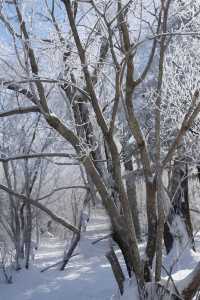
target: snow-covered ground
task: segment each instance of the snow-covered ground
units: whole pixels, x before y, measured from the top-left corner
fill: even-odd
[[[92,242],[108,234],[110,230],[108,219],[104,214],[94,213],[87,228],[87,232],[83,234],[78,248],[74,252],[80,254],[72,258],[64,271],[59,271],[57,266],[54,267],[42,273],[40,271],[46,267],[54,264],[62,259],[64,247],[64,242],[54,238],[43,238],[40,246],[37,252],[34,264],[33,263],[28,271],[24,269],[17,272],[13,272],[13,284],[7,284],[0,282],[0,300],[111,300],[125,300],[134,299],[133,295],[137,298],[138,291],[136,285],[132,282],[127,280],[125,284],[125,292],[122,298],[119,296],[114,278],[109,264],[105,257],[105,254],[109,246],[109,240],[104,240],[94,245],[93,246]],[[200,233],[195,236],[196,246],[196,253],[186,247],[185,251],[177,252],[176,248],[168,257],[164,257],[163,263],[168,271],[175,257],[179,257],[178,261],[173,269],[172,276],[178,288],[181,288],[180,284],[180,280],[184,279],[194,268],[200,260]],[[140,252],[143,253],[145,244],[140,244]],[[117,252],[120,262],[123,264],[122,258],[118,250]],[[167,276],[163,269],[163,279],[167,282]],[[112,296],[115,292],[116,296]]]
[[[94,215],[86,233],[81,242],[79,248],[75,251],[80,253],[80,255],[73,257],[64,271],[59,271],[57,266],[41,274],[40,270],[60,260],[62,257],[64,247],[64,243],[55,238],[46,238],[42,240],[41,245],[36,254],[35,263],[31,266],[30,270],[23,270],[13,273],[13,284],[6,284],[0,283],[0,300],[86,300],[110,300],[111,297],[116,287],[110,266],[104,255],[107,247],[107,241],[103,241],[93,246],[91,242],[104,235],[109,232],[109,225],[105,216]]]

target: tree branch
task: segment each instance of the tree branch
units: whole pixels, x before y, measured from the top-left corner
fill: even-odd
[[[188,285],[186,286],[185,286],[182,292],[182,294],[185,300],[192,300],[198,290],[200,286],[200,279],[199,281],[200,275],[200,263],[198,263],[194,270],[185,278],[182,280]]]
[[[5,117],[11,116],[19,114],[23,114],[35,112],[40,112],[40,111],[39,107],[35,106],[31,106],[27,107],[22,107],[16,108],[12,110],[1,112],[0,113],[0,118]]]
[[[51,196],[55,193],[63,190],[76,189],[74,188],[78,189],[82,189],[89,190],[89,187],[85,186],[77,185],[78,186],[73,185],[75,186],[62,187],[55,189],[49,193],[35,200],[36,201],[40,201],[45,199]]]
[[[5,162],[17,160],[24,159],[29,159],[47,157],[63,157],[73,159],[77,159],[78,161],[78,157],[73,154],[61,153],[47,153],[43,152],[45,153],[41,153],[25,154],[21,154],[13,156],[11,156],[7,157],[2,155],[0,158],[0,162]]]
[[[185,116],[180,129],[177,135],[168,152],[165,158],[162,163],[162,168],[164,168],[168,162],[172,159],[174,153],[180,143],[182,138],[185,134],[190,128],[191,127],[193,122],[197,116],[200,112],[200,103],[194,108],[195,105],[199,97],[199,92],[200,91],[196,90],[193,96],[192,102],[190,107],[188,111]]]
[[[0,190],[2,190],[6,192],[11,195],[15,196],[15,197],[19,198],[19,200],[28,202],[33,206],[38,208],[44,212],[49,216],[57,223],[61,224],[61,225],[77,234],[80,234],[80,232],[77,227],[74,226],[69,222],[55,214],[49,209],[45,206],[40,203],[21,194],[19,194],[11,189],[1,184],[0,185]]]

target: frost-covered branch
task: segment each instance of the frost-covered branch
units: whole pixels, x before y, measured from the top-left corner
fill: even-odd
[[[197,102],[199,98],[199,90],[196,90],[193,96],[192,102],[190,107],[184,118],[179,131],[167,154],[162,163],[162,165],[163,169],[166,165],[172,158],[175,151],[179,145],[181,141],[181,140],[185,134],[191,127],[195,119],[198,115],[200,112],[200,103],[197,104]]]

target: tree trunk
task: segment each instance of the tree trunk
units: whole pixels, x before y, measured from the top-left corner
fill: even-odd
[[[31,207],[30,203],[27,203],[26,210],[26,217],[27,221],[26,228],[26,232],[25,249],[25,268],[27,269],[29,268],[30,254],[31,241],[32,231],[32,214]]]
[[[21,256],[21,231],[19,218],[17,212],[15,214],[15,242],[16,258],[16,270],[20,270],[21,268],[20,262]]]
[[[25,203],[23,203],[20,208],[20,220],[21,230],[20,245],[20,256],[23,260],[25,256],[24,249],[25,233],[25,219],[24,215]]]
[[[152,267],[153,259],[155,254],[156,248],[156,243],[157,223],[157,219],[155,207],[156,199],[156,187],[155,182],[150,182],[147,178],[146,185],[147,210],[148,230],[148,237],[146,249],[146,255],[147,257],[144,263],[144,275],[145,281],[151,281],[151,277],[150,270]]]
[[[77,246],[80,240],[81,236],[81,231],[84,219],[83,221],[83,219],[82,215],[85,208],[88,203],[89,199],[89,193],[87,193],[85,197],[82,210],[80,214],[80,217],[78,223],[76,220],[78,212],[78,208],[77,206],[74,212],[74,220],[75,226],[77,222],[78,224],[79,234],[73,234],[72,241],[71,239],[71,244],[67,252],[68,253],[64,253],[63,261],[61,266],[60,269],[62,271],[64,270],[66,266],[73,254],[73,253]]]
[[[124,290],[124,283],[125,277],[121,268],[120,264],[116,255],[112,247],[111,246],[111,250],[107,253],[106,252],[106,256],[111,265],[112,269],[114,275],[120,291],[121,295],[123,294]]]
[[[70,247],[66,255],[64,256],[62,264],[60,268],[61,272],[62,271],[64,270],[72,255],[78,244],[80,240],[81,235],[79,234],[74,234],[72,239]]]
[[[113,231],[112,237],[114,241],[115,241],[122,253],[126,266],[129,278],[131,278],[132,274],[131,259],[130,261],[129,251],[127,249],[127,243],[124,242],[124,240],[122,240],[121,235],[123,234],[119,234],[115,231]]]
[[[184,300],[192,300],[195,295],[199,289],[200,287],[200,263],[198,263],[194,270],[185,278],[183,280],[187,285],[183,288],[182,295]]]
[[[35,210],[36,214],[36,220],[35,218],[36,224],[36,245],[39,246],[40,242],[40,230],[39,217],[39,213],[38,209]]]
[[[137,202],[137,198],[135,180],[134,175],[130,175],[126,177],[126,182],[127,194],[130,205],[132,216],[135,228],[136,234],[138,240],[141,240],[141,232],[139,219],[139,215]],[[124,166],[126,171],[133,171],[133,165],[132,160],[130,160],[124,162]]]
[[[172,207],[171,208],[168,217],[167,222],[164,229],[164,240],[167,253],[169,253],[173,247],[174,237],[170,229],[170,225],[171,226],[176,216],[178,216],[185,226],[186,230],[188,236],[186,238],[190,240],[192,248],[194,249],[194,241],[192,224],[190,214],[189,202],[188,187],[188,170],[187,165],[184,161],[179,159],[174,162],[173,170],[172,174],[170,194],[171,202]]]

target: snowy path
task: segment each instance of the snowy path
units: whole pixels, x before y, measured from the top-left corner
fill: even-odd
[[[81,240],[80,246],[75,252],[81,254],[72,258],[65,271],[60,271],[55,267],[43,273],[40,270],[61,260],[64,247],[64,243],[55,238],[49,238],[43,239],[42,243],[38,251],[34,265],[31,266],[30,270],[22,270],[18,272],[13,272],[13,284],[9,285],[0,282],[0,300],[110,300],[112,295],[116,289],[116,286],[110,266],[104,255],[108,247],[108,241],[105,240],[93,246],[92,241],[108,233],[109,225],[105,217],[106,216],[94,215],[87,229],[86,233]],[[174,271],[177,273],[173,274],[175,282],[181,280],[193,269],[200,260],[200,234],[196,236],[196,242],[197,252],[187,250],[182,253],[179,261]],[[163,262],[166,266],[174,259],[170,256],[165,258]],[[131,298],[136,293],[134,289],[130,292]],[[140,249],[143,253],[144,244],[140,244]],[[120,261],[123,259],[119,256]],[[122,299],[130,299],[125,297]],[[165,277],[166,275],[163,271]]]
[[[90,242],[108,231],[108,226],[105,226],[105,220],[96,216],[91,225],[88,226],[88,232],[81,242],[80,249],[76,250],[82,254],[73,258],[72,258],[65,271],[58,271],[55,267],[43,273],[39,273],[41,269],[58,261],[62,256],[64,244],[63,243],[54,238],[44,240],[37,254],[35,262],[29,271],[23,270],[13,273],[13,279],[14,283],[10,285],[0,283],[0,300],[84,300],[109,300],[116,287],[109,264],[104,256],[106,242],[101,242],[99,246],[92,246]]]

